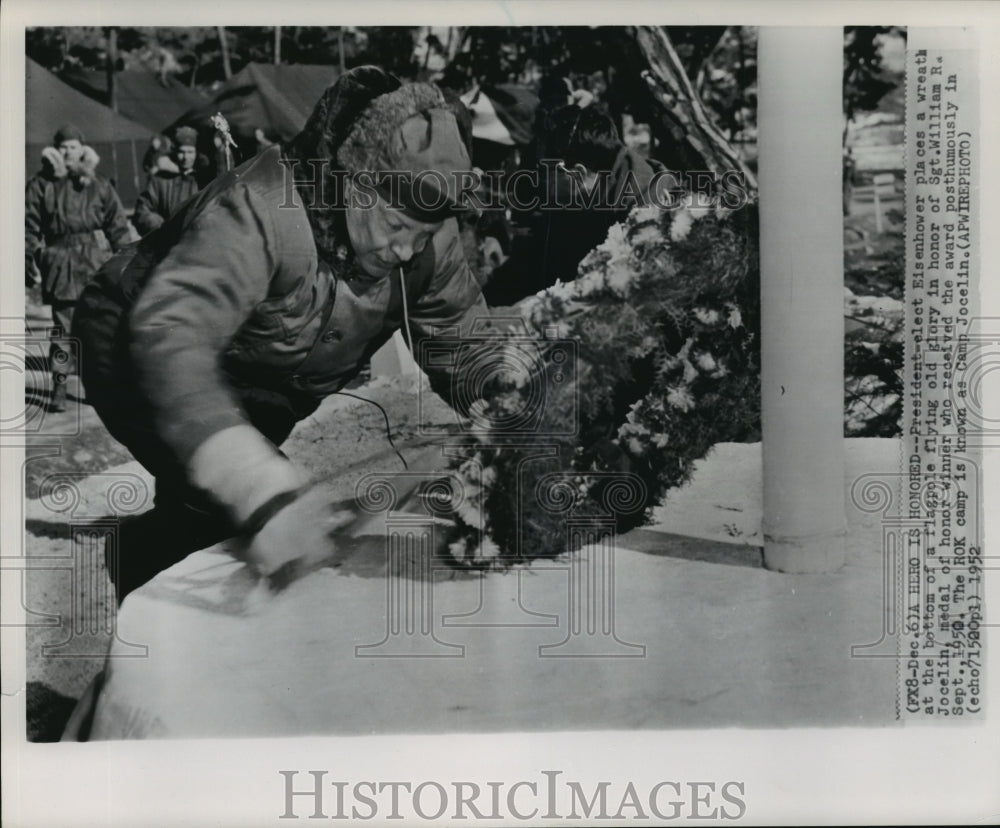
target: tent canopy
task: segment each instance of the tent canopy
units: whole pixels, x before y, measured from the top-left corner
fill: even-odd
[[[481,87],[478,94],[487,96],[496,116],[508,134],[513,144],[523,146],[531,143],[534,138],[534,121],[539,102],[537,95],[527,87],[512,83]],[[473,134],[477,133],[474,119]],[[485,140],[492,140],[484,136]]]
[[[206,102],[208,96],[185,86],[169,75],[162,80],[151,72],[143,70],[118,71],[115,76],[117,111],[126,117],[144,125],[157,132],[161,132],[187,111]],[[62,79],[79,91],[102,104],[109,104],[107,73],[96,70],[73,69],[63,74]]]
[[[57,128],[67,122],[76,124],[84,133],[88,143],[106,143],[135,140],[148,141],[153,135],[152,129],[129,119],[68,86],[55,75],[30,59],[26,59],[26,144],[44,146],[50,144]]]
[[[271,140],[288,141],[300,131],[325,89],[335,81],[338,75],[337,67],[301,64],[282,65],[250,63],[222,85],[209,102],[190,110],[176,120],[171,126],[190,125],[202,130],[208,129],[211,116],[219,112],[226,118],[237,142],[252,140],[256,129],[260,129]]]

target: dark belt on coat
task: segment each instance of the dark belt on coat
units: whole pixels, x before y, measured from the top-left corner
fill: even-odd
[[[92,231],[85,231],[74,233],[70,233],[52,237],[46,239],[46,245],[50,247],[72,247],[85,246],[90,243],[96,242],[100,244],[106,241],[105,237],[101,231],[96,230]]]

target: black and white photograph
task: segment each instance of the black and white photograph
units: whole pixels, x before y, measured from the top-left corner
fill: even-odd
[[[753,4],[710,4],[699,17],[677,5],[624,4],[621,11],[559,1],[548,4],[455,3],[320,7],[34,8],[13,2],[3,14],[4,275],[0,338],[4,815],[12,825],[280,824],[289,818],[412,824],[768,822],[994,822],[1000,803],[988,782],[1000,769],[991,673],[990,461],[1000,441],[992,410],[1000,334],[986,261],[994,204],[996,67],[987,72],[999,20],[962,2],[953,21],[909,3],[853,5],[791,21]]]

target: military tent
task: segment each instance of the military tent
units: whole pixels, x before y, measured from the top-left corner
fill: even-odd
[[[334,66],[297,64],[283,65],[251,63],[223,84],[204,105],[189,110],[170,126],[191,125],[203,133],[211,130],[210,119],[217,111],[225,117],[239,146],[239,155],[244,158],[256,153],[255,132],[259,129],[270,141],[288,141],[298,133],[326,88],[336,80],[339,71]]]
[[[162,78],[152,72],[142,69],[121,71],[115,74],[116,101],[118,113],[157,132],[161,132],[187,111],[204,104],[209,97],[203,93],[187,87],[169,75]],[[65,82],[102,104],[110,104],[107,73],[96,70],[71,69],[60,76]]]
[[[482,86],[461,97],[472,114],[473,138],[507,146],[527,146],[534,140],[534,122],[539,100],[535,93],[526,87],[516,84],[502,84],[494,86]]]

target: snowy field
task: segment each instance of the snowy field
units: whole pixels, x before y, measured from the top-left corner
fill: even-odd
[[[589,546],[579,556],[483,576],[439,570],[427,581],[387,577],[385,534],[376,523],[369,536],[357,538],[341,567],[318,571],[278,595],[267,595],[242,566],[218,548],[194,554],[131,596],[121,609],[95,720],[94,738],[491,731],[742,726],[889,724],[894,720],[894,670],[879,659],[851,659],[850,647],[876,641],[880,634],[882,574],[880,517],[848,505],[848,562],[838,574],[781,575],[756,567],[677,558],[666,541],[678,535],[707,540],[722,552],[751,549],[761,544],[760,444],[720,444],[699,464],[691,484],[671,493],[644,531],[641,551],[620,538],[613,552]],[[386,440],[381,413],[367,403],[335,396],[296,430],[285,450],[318,477],[328,476],[331,497],[349,497],[360,475],[401,468]],[[417,397],[405,380],[376,382],[357,390],[392,411],[394,436],[411,464],[432,469],[438,452],[417,431]],[[29,665],[29,676],[76,698],[102,665],[100,659],[40,659]],[[861,474],[899,471],[897,440],[847,440],[848,487]],[[36,610],[66,607],[66,572],[33,573],[29,593]],[[98,511],[111,480],[144,473],[134,463],[82,481],[83,510]],[[65,554],[65,540],[28,534],[33,554]],[[424,394],[422,416],[446,429],[454,415]],[[52,523],[52,504],[26,502],[29,531],[39,517]],[[65,638],[65,630],[29,630],[33,646]],[[100,631],[75,642],[98,651],[111,638]],[[572,584],[591,584],[591,599],[573,603]]]

